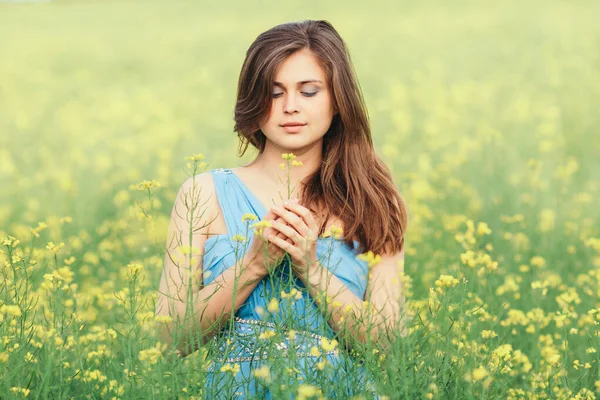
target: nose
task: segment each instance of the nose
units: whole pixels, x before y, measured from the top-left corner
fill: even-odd
[[[287,94],[285,97],[284,103],[283,107],[284,107],[283,111],[288,114],[293,113],[298,111],[298,108],[296,100],[294,94]]]

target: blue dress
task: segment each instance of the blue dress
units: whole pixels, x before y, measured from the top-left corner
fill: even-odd
[[[217,393],[224,398],[281,398],[276,392],[283,382],[291,380],[290,384],[304,384],[319,387],[326,398],[348,398],[361,393],[372,394],[373,398],[380,398],[373,392],[372,379],[367,379],[364,367],[343,349],[338,346],[332,350],[326,345],[322,348],[323,338],[332,339],[336,335],[303,284],[292,272],[287,258],[268,276],[262,279],[235,315],[233,322],[228,324],[207,346],[211,362],[208,368],[203,393]],[[206,240],[203,261],[204,284],[209,284],[223,272],[242,258],[252,244],[253,230],[250,226],[257,221],[243,221],[242,217],[249,213],[254,214],[260,221],[268,211],[234,172],[229,169],[218,168],[211,170],[217,197],[229,233],[212,236]],[[366,291],[368,267],[366,261],[356,259],[357,240],[353,250],[340,239],[329,237],[317,239],[317,253],[323,265],[345,284],[348,289],[362,300]],[[254,371],[263,366],[270,366],[277,359],[280,366],[282,357],[289,368],[270,369],[271,382],[277,376],[277,388],[261,377],[254,377]],[[279,305],[278,310],[268,311],[268,303],[273,298],[277,299]],[[233,239],[237,233],[247,238],[243,243]],[[339,387],[347,387],[343,393]]]

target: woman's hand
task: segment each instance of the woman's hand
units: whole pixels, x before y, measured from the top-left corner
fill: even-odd
[[[286,243],[291,243],[291,240],[277,230],[273,229],[272,225],[275,223],[285,223],[282,219],[269,209],[262,221],[268,221],[270,226],[264,227],[257,232],[256,229],[252,243],[245,257],[246,261],[252,268],[256,268],[262,278],[266,276],[277,268],[281,263],[286,251],[279,246],[269,241],[267,238],[272,235]]]
[[[294,273],[302,280],[307,277],[314,267],[318,267],[319,261],[316,250],[317,246],[317,237],[318,227],[311,211],[294,201],[288,201],[283,204],[272,207],[272,212],[280,217],[285,223],[281,221],[274,221],[272,228],[285,235],[288,240],[275,235],[271,235],[267,238],[270,242],[278,246],[289,254],[292,260]]]

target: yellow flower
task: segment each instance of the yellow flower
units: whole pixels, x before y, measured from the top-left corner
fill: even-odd
[[[19,387],[11,387],[10,391],[13,393],[16,393],[21,392],[23,395],[23,397],[27,397],[31,390]]]
[[[132,190],[144,191],[163,186],[158,181],[154,180],[143,180],[143,181],[139,183],[134,185],[130,185],[129,188]]]
[[[282,159],[287,160],[292,160],[296,159],[296,156],[292,153],[283,153],[282,155]]]
[[[491,229],[488,226],[485,222],[479,222],[477,228],[477,233],[479,236],[488,235],[492,233]]]
[[[228,363],[229,364],[225,364],[220,368],[220,372],[232,372],[233,375],[237,374],[240,370],[240,365],[238,364],[237,363],[232,365]]]
[[[184,160],[189,161],[200,161],[206,158],[205,157],[203,154],[199,153],[195,154],[190,155],[192,156],[186,156]]]
[[[435,284],[437,287],[436,291],[441,294],[443,288],[455,287],[459,282],[458,279],[454,278],[453,276],[449,275],[442,274],[435,282]]]
[[[242,222],[250,221],[254,221],[258,220],[258,218],[255,214],[249,213],[245,213],[242,217]]]
[[[270,378],[270,371],[268,366],[264,365],[264,366],[258,368],[254,370],[253,375],[258,378],[261,378],[267,380]]]
[[[535,267],[541,268],[545,266],[546,264],[546,262],[544,258],[540,256],[536,256],[531,259],[531,265]]]
[[[52,242],[48,242],[47,246],[46,244],[46,249],[50,250],[55,254],[57,254],[59,250],[63,248],[65,244],[63,243],[65,242],[60,242],[60,244],[56,245]]]
[[[149,364],[154,364],[158,362],[158,360],[162,357],[162,353],[159,347],[153,347],[148,349],[140,351],[138,357],[139,361],[148,361]]]
[[[315,346],[313,346],[310,351],[310,355],[313,356],[317,357],[321,355],[321,353],[317,347]]]
[[[480,366],[480,367],[472,371],[472,377],[474,381],[478,381],[483,379],[488,376],[488,372],[487,371],[484,367]]]
[[[491,338],[497,337],[497,333],[492,330],[483,330],[481,333],[482,338],[486,339]]]
[[[1,306],[0,307],[0,314],[7,314],[14,317],[18,317],[22,315],[21,310],[18,305],[3,305]]]
[[[295,340],[296,336],[296,331],[292,329],[288,331],[288,338],[290,341]]]
[[[244,236],[240,234],[237,234],[232,237],[232,241],[242,243],[246,241],[247,238]]]
[[[143,265],[142,265],[138,263],[131,263],[127,265],[129,272],[131,275],[132,276],[136,276],[143,269]]]
[[[43,230],[49,226],[46,223],[42,222],[38,222],[38,226],[35,228],[31,228],[31,232],[34,236],[38,238],[40,237],[39,233]]]
[[[9,246],[15,248],[20,242],[19,240],[12,236],[7,236],[3,239],[2,244],[5,246]]]
[[[298,394],[299,398],[303,398],[316,396],[321,394],[321,390],[314,386],[306,384],[303,384],[299,386],[298,390]]]
[[[172,317],[163,315],[159,315],[154,317],[155,322],[160,323],[168,323],[173,321]]]
[[[261,236],[264,228],[270,227],[272,226],[271,221],[267,220],[261,220],[251,225],[250,228],[255,230],[255,234]]]
[[[337,340],[333,339],[334,340],[330,340],[326,338],[322,338],[321,346],[324,351],[330,351],[335,349],[338,343]]]
[[[381,261],[381,257],[380,255],[376,255],[370,250],[366,253],[364,253],[357,256],[359,260],[367,261],[368,263],[368,268],[371,268],[376,265]]]
[[[343,229],[334,225],[332,225],[323,233],[322,238],[326,238],[332,236],[336,239],[338,239],[342,238],[343,234]]]
[[[277,300],[278,299],[272,298],[269,302],[268,306],[267,308],[269,312],[274,313],[278,311],[279,311],[279,304]]]
[[[274,330],[266,330],[266,331],[262,333],[259,335],[259,339],[270,339],[270,338],[275,336],[276,334]]]

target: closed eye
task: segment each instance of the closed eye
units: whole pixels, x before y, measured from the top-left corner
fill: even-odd
[[[311,97],[315,96],[318,92],[300,92],[306,97]],[[273,94],[273,98],[277,98],[284,93],[275,93],[277,94]]]

